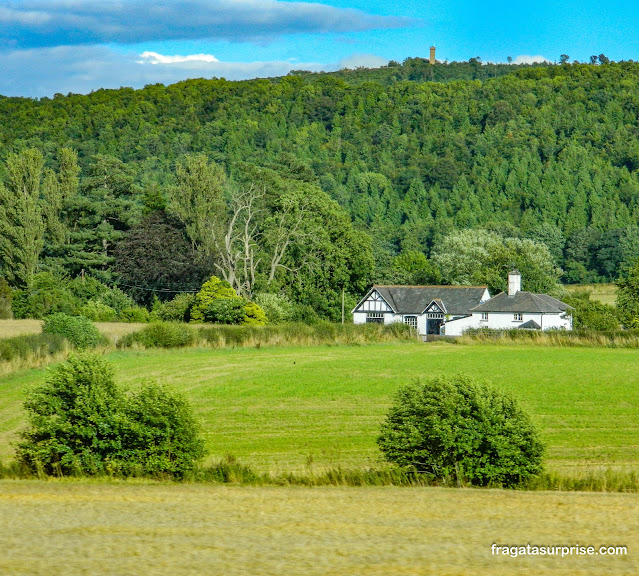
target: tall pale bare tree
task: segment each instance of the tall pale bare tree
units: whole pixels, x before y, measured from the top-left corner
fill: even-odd
[[[277,271],[281,269],[291,270],[286,258],[295,242],[307,234],[304,224],[310,213],[308,191],[302,189],[289,190],[277,199],[276,205],[267,206],[264,200],[267,196],[267,185],[262,182],[249,182],[240,187],[228,181],[221,167],[208,161],[204,155],[190,155],[177,165],[176,174],[177,184],[169,190],[169,209],[181,220],[195,248],[204,252],[209,257],[219,276],[229,283],[240,295],[250,299],[259,280],[268,286],[274,282]]]

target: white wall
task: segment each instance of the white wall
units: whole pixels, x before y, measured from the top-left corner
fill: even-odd
[[[480,328],[479,321],[481,314],[473,314],[473,315],[446,322],[444,329],[445,336],[461,336],[464,331],[469,329]]]
[[[514,321],[514,313],[511,312],[507,313],[488,312],[488,321],[480,321],[480,327],[503,330],[517,329],[522,324],[532,320],[542,327],[542,315],[539,313],[522,313],[522,321]]]
[[[366,322],[366,318],[367,314],[366,313],[358,312],[354,312],[352,315],[354,324],[365,324]]]
[[[533,319],[543,330],[560,329],[572,330],[570,315],[562,319],[563,315],[555,314],[527,313],[522,314],[522,321],[514,321],[514,313],[500,313],[494,312],[488,314],[488,320],[484,322],[481,318],[481,313],[473,313],[472,316],[451,321],[446,323],[445,334],[451,336],[460,336],[465,330],[483,328],[502,330],[516,329],[522,324]]]
[[[404,315],[391,313],[383,313],[384,324],[400,323],[404,323]],[[420,315],[410,314],[409,316],[417,316],[417,330],[420,335],[424,335],[426,332],[426,315]],[[354,324],[366,324],[367,313],[363,312],[355,312],[353,315],[353,320]]]
[[[572,319],[571,315],[565,314],[557,315],[553,315],[547,314],[543,316],[541,325],[543,330],[559,329],[572,330]],[[562,316],[566,316],[563,319]]]

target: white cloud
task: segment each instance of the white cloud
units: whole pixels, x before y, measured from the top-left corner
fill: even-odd
[[[531,55],[519,55],[513,60],[513,64],[523,64],[546,63],[551,63],[551,61],[541,55],[529,56]]]
[[[162,55],[158,53],[146,51],[139,56],[143,59],[136,62],[142,64],[148,63],[156,65],[159,64],[172,64],[190,62],[219,62],[219,60],[212,55],[206,54],[198,54],[183,56],[178,55],[170,56]]]
[[[376,68],[387,65],[390,60],[371,54],[356,53],[348,57],[344,58],[339,61],[338,66],[340,69],[345,68],[354,69],[359,67]]]
[[[304,70],[317,71],[338,69],[338,65],[333,63],[286,61],[221,62],[211,55],[178,56],[165,56],[158,54],[140,62],[141,55],[133,53],[122,54],[101,46],[89,47],[75,46],[0,52],[0,94],[6,96],[49,97],[57,93],[88,93],[102,88],[111,89],[125,86],[137,88],[156,83],[170,84],[190,78],[202,78],[223,77],[230,80],[273,77],[286,75],[292,70]]]

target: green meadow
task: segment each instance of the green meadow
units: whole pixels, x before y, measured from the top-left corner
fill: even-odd
[[[532,415],[547,445],[546,463],[549,470],[569,474],[609,468],[639,472],[639,351],[629,349],[480,345],[389,343],[360,346],[339,346],[119,351],[108,354],[121,384],[132,387],[149,378],[169,384],[187,395],[196,410],[209,451],[208,463],[230,454],[256,470],[276,473],[327,469],[331,467],[356,468],[378,466],[381,460],[375,442],[380,423],[397,387],[416,378],[445,373],[465,373],[510,391]],[[0,459],[11,460],[17,431],[26,424],[22,404],[27,388],[43,381],[47,369],[36,369],[5,376],[0,383]]]

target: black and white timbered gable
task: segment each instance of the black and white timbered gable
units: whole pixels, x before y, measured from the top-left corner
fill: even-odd
[[[470,309],[489,298],[489,293],[485,286],[474,287],[460,286],[398,286],[374,285],[352,311],[355,323],[364,323],[377,322],[381,323],[402,322],[417,328],[420,333],[430,333],[437,334],[444,323],[452,318],[470,315]]]
[[[441,299],[434,299],[426,308],[422,313],[429,315],[433,315],[433,317],[439,317],[443,318],[446,313],[447,313],[446,308],[444,304]]]
[[[366,313],[366,322],[375,322],[384,323],[384,314],[393,314],[396,312],[393,308],[374,286],[363,299],[357,305],[353,312]]]

